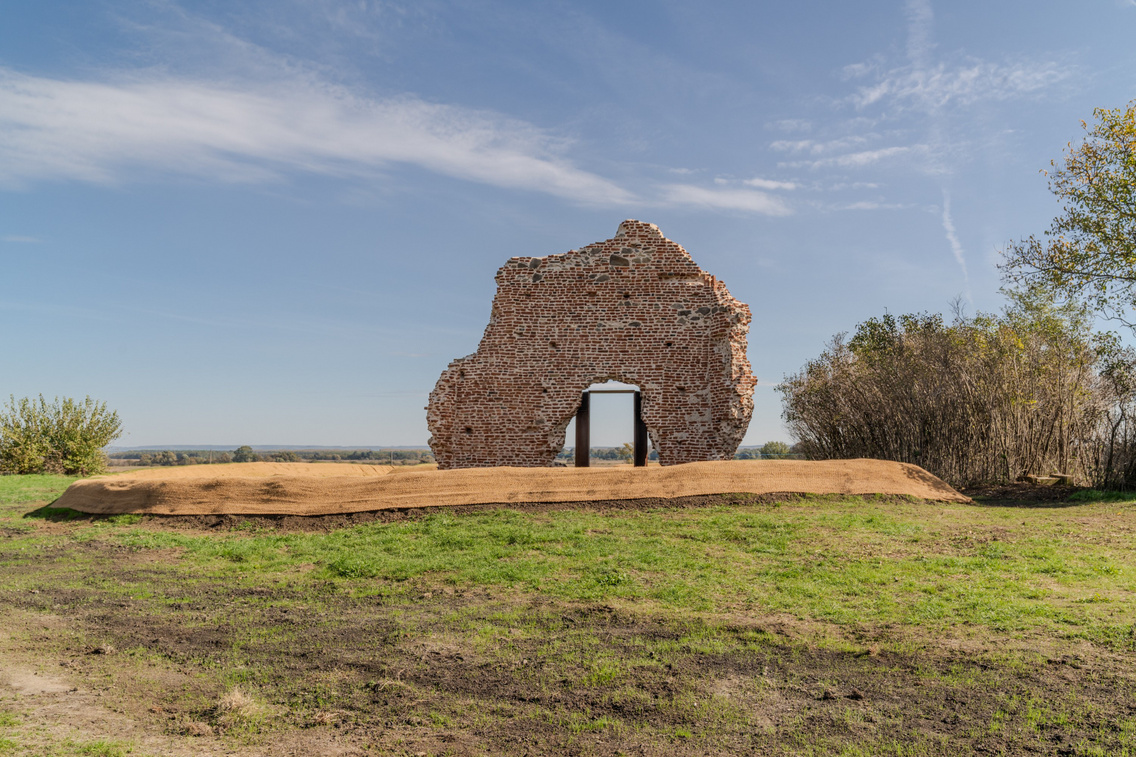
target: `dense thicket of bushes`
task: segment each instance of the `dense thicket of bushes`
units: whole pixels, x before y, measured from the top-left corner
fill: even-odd
[[[1017,294],[1003,315],[956,316],[950,324],[938,315],[883,316],[860,324],[851,338],[838,334],[820,357],[782,383],[784,417],[806,456],[814,458],[879,458],[915,463],[956,486],[1013,480],[1027,474],[1068,473],[1097,486],[1124,486],[1136,483],[1136,402],[1135,359],[1109,336],[1093,334],[1086,311],[1074,306],[1057,307],[1040,294]]]
[[[17,400],[13,395],[0,413],[0,474],[55,473],[86,476],[105,471],[106,459],[103,448],[121,435],[121,423],[116,412],[109,411],[105,403],[98,402],[89,397],[81,402],[66,398],[48,403],[41,394],[37,399],[25,398]]]

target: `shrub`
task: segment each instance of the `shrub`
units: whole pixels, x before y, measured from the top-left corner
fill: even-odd
[[[237,463],[252,462],[259,462],[262,458],[256,453],[255,453],[249,445],[242,445],[235,450],[232,455],[232,461]]]
[[[791,453],[790,446],[784,442],[778,441],[769,441],[761,447],[761,457],[769,459],[784,459],[789,457]]]
[[[102,449],[121,435],[121,422],[116,412],[108,410],[105,402],[98,402],[89,397],[81,402],[66,398],[49,403],[40,394],[37,399],[25,398],[17,400],[12,396],[0,415],[0,474],[59,473],[85,476],[105,471],[106,459]]]
[[[1011,294],[1015,302],[1001,315],[958,316],[949,324],[939,315],[886,316],[861,323],[850,340],[839,334],[820,357],[782,383],[784,418],[809,458],[879,458],[914,463],[957,486],[1016,479],[1025,474],[1068,473],[1099,486],[1129,485],[1136,474],[1136,385],[1132,355],[1104,335],[1093,334],[1085,308],[1058,304],[1036,291]]]

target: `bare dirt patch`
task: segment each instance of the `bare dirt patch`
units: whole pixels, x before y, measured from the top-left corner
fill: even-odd
[[[50,738],[111,734],[162,754],[218,753],[225,747],[250,753],[353,754],[370,746],[390,754],[791,754],[858,743],[889,744],[897,732],[924,754],[1075,754],[1082,744],[1122,744],[1118,724],[1130,720],[1136,688],[1131,657],[1096,653],[1054,658],[1023,652],[953,649],[867,625],[818,641],[807,626],[777,617],[747,616],[743,621],[644,612],[621,603],[566,603],[532,595],[413,584],[394,594],[359,597],[334,586],[236,586],[163,570],[141,554],[90,541],[81,547],[88,586],[63,588],[45,582],[33,592],[0,591],[6,618],[30,618],[7,644],[19,657],[62,665],[66,675],[6,671],[11,692],[40,698],[20,705],[38,727],[63,728]],[[237,684],[264,706],[224,704]],[[104,591],[107,582],[147,588],[146,596]],[[41,572],[67,555],[43,556]],[[73,633],[60,633],[59,617]]]
[[[1007,499],[1016,490],[979,496],[978,506],[946,505],[899,497],[846,501],[779,494],[612,500],[602,502],[484,505],[451,508],[431,526],[432,507],[326,516],[83,516],[43,507],[30,519],[9,519],[12,533],[0,546],[0,680],[0,734],[30,753],[83,754],[79,746],[114,742],[137,753],[180,754],[787,754],[1120,754],[1136,750],[1136,632],[1127,632],[1131,505],[1074,507],[1060,499]],[[489,522],[507,546],[567,520],[558,511],[594,513],[580,522],[588,541],[609,539],[620,522],[660,535],[677,529],[686,544],[705,545],[690,570],[731,571],[717,556],[727,544],[749,544],[750,551],[729,554],[777,568],[761,580],[786,581],[828,560],[862,572],[880,603],[896,600],[885,588],[910,581],[932,611],[984,599],[965,585],[999,574],[977,564],[1020,563],[1058,537],[1069,543],[1039,557],[1043,589],[1062,593],[1073,580],[1091,586],[1070,605],[1027,597],[1033,612],[1095,608],[1122,633],[1104,639],[1070,613],[1068,625],[1004,632],[982,619],[950,625],[828,620],[806,594],[788,611],[726,601],[703,613],[688,604],[618,598],[568,600],[521,585],[454,577],[454,572],[338,574],[288,557],[298,545],[398,534],[390,549],[408,549],[436,528],[458,541],[462,523]],[[913,549],[926,553],[928,573],[873,574],[870,563],[904,559]],[[601,587],[636,578],[619,572],[618,540],[591,576]],[[524,546],[518,551],[485,552],[485,563],[530,560]],[[1105,545],[1089,564],[1072,559],[1097,541]],[[730,518],[739,508],[749,508],[746,522]],[[1119,587],[1108,594],[1092,575]]]
[[[172,735],[151,717],[124,708],[105,682],[96,683],[69,659],[61,659],[51,644],[42,646],[44,629],[57,629],[56,616],[10,611],[3,614],[3,625],[9,631],[0,637],[0,714],[6,727],[0,733],[0,744],[7,740],[11,752],[17,754],[125,754],[127,749],[141,749],[143,753],[177,756],[218,755],[226,752],[221,744],[189,744]]]
[[[48,676],[28,669],[11,668],[0,669],[0,687],[5,687],[19,696],[65,693],[77,689],[61,679],[57,677]]]
[[[268,529],[284,533],[327,532],[372,523],[391,523],[424,518],[439,514],[437,508],[396,508],[358,513],[306,516],[271,515],[267,516],[243,515],[144,516],[143,523],[151,527],[194,530]],[[762,504],[799,501],[804,495],[789,493],[710,495],[671,498],[651,497],[631,499],[544,503],[494,503],[447,508],[446,512],[457,516],[494,511],[506,507],[511,510],[527,513],[552,512],[569,510],[605,513],[630,512],[645,512],[663,509],[679,510],[720,505],[724,502],[740,504]]]
[[[141,515],[138,522],[141,527],[162,530],[202,532],[217,531],[273,531],[281,533],[328,533],[361,525],[418,520],[438,515],[440,509],[433,507],[412,507],[327,515]],[[662,497],[541,503],[513,502],[447,507],[444,512],[457,516],[497,511],[506,508],[511,511],[530,513],[569,511],[608,513],[650,512],[662,510],[682,510],[729,505],[764,505],[799,502],[810,496],[805,494],[789,492],[774,492],[762,494],[740,493],[666,498]],[[81,513],[48,506],[29,513],[30,517],[46,524],[102,521],[115,516]],[[913,502],[912,498],[900,495],[870,495],[873,502]]]
[[[1072,495],[1085,490],[1085,487],[1071,486],[1044,486],[1025,483],[1012,483],[975,487],[963,491],[978,503],[994,506],[1073,506],[1077,504],[1069,499]]]

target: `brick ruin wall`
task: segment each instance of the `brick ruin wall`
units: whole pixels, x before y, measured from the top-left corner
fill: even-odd
[[[681,246],[663,236],[655,225],[628,219],[613,238],[556,256],[511,258],[499,271],[490,320],[476,353],[449,363],[430,395],[427,416],[431,447],[441,468],[507,466],[549,466],[564,446],[566,429],[578,409],[583,391],[593,384],[613,380],[639,386],[642,393],[642,416],[661,465],[732,458],[748,427],[753,408],[752,393],[756,383],[746,355],[750,308],[732,297],[723,283],[702,270]]]

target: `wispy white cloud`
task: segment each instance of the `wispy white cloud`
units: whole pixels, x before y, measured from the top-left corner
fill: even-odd
[[[812,130],[813,126],[811,121],[803,119],[783,119],[773,123],[772,126],[775,128],[785,132],[808,132]]]
[[[971,300],[969,277],[964,250],[959,240],[951,213],[950,193],[943,188],[943,202],[941,220],[944,231],[953,256],[961,271],[965,289],[966,299]]]
[[[930,0],[907,0],[905,7],[905,12],[908,22],[908,37],[906,49],[909,60],[917,68],[922,68],[926,66],[934,47],[931,37],[933,20],[933,10]]]
[[[878,71],[884,66],[884,62],[882,58],[875,58],[865,62],[844,65],[840,71],[840,78],[845,80],[861,78]]]
[[[904,157],[917,156],[926,153],[928,146],[923,144],[897,146],[837,155],[816,160],[787,162],[778,164],[785,167],[801,167],[813,169],[828,168],[839,168],[844,169],[861,168],[887,160]]]
[[[663,201],[672,204],[688,205],[729,210],[739,210],[774,216],[783,216],[792,213],[791,208],[781,199],[765,192],[752,189],[720,188],[708,188],[686,184],[671,184],[663,187]]]
[[[776,140],[770,144],[770,148],[776,151],[785,152],[800,152],[809,150],[815,144],[813,140]]]
[[[0,240],[6,243],[29,244],[40,244],[43,240],[32,236],[10,235],[6,235],[1,237]]]
[[[35,181],[64,179],[107,184],[123,181],[139,170],[171,171],[233,182],[264,182],[294,171],[344,176],[374,174],[394,164],[412,165],[438,174],[501,187],[543,192],[584,203],[625,204],[635,201],[632,193],[603,177],[577,167],[563,156],[569,143],[529,124],[486,112],[428,103],[411,96],[385,100],[362,97],[308,78],[274,83],[219,84],[153,75],[101,82],[65,80],[32,76],[0,69],[0,185],[19,186]]]
[[[784,128],[795,121],[788,119],[767,124],[780,137],[769,143],[769,150],[782,156],[777,169],[816,171],[816,178],[802,186],[814,191],[848,193],[844,203],[814,202],[811,206],[829,211],[915,208],[904,198],[892,198],[873,191],[864,200],[857,197],[860,191],[881,189],[880,176],[897,174],[950,175],[960,163],[973,155],[972,145],[983,138],[978,132],[992,119],[974,118],[973,107],[1050,94],[1057,86],[1077,75],[1076,67],[1064,61],[1041,57],[993,60],[966,57],[959,51],[941,51],[934,39],[935,16],[932,0],[904,0],[902,7],[907,29],[905,48],[899,58],[879,53],[839,70],[845,91],[830,101],[835,111],[856,114],[835,123],[806,130]],[[965,257],[954,230],[948,200],[942,221],[954,256],[965,273]]]
[[[842,72],[846,79],[874,79],[860,87],[847,99],[859,110],[883,103],[900,110],[912,108],[932,112],[950,105],[969,106],[982,101],[1000,101],[1038,93],[1074,75],[1074,68],[1052,60],[1023,60],[998,63],[972,58],[934,64],[932,59],[936,46],[932,38],[934,15],[930,0],[907,0],[905,7],[908,29],[906,49],[907,65],[888,67],[883,59],[875,58],[867,62],[845,66]]]
[[[849,135],[837,139],[825,141],[807,140],[777,140],[770,144],[771,149],[781,152],[798,153],[805,153],[816,155],[843,150],[866,144],[873,135]]]
[[[915,206],[909,203],[888,203],[873,201],[858,201],[850,203],[831,206],[835,210],[862,211],[907,209]]]
[[[786,181],[771,180],[758,177],[745,180],[741,183],[747,186],[762,190],[775,191],[781,190],[790,191],[796,190],[800,185],[794,182]]]
[[[888,162],[931,175],[950,173],[963,151],[954,116],[979,103],[1004,101],[1041,94],[1076,74],[1075,67],[1052,60],[991,61],[952,55],[940,56],[933,38],[934,14],[931,0],[905,0],[904,10],[907,26],[905,61],[890,61],[881,55],[842,68],[842,78],[853,83],[853,90],[838,101],[838,105],[852,105],[861,116],[841,125],[843,133],[838,139],[783,139],[771,143],[771,149],[802,158],[810,155],[816,159],[781,163],[783,167],[851,170]],[[914,126],[923,132],[918,144],[909,144]]]
[[[908,66],[885,71],[877,81],[861,86],[848,99],[855,107],[862,109],[886,100],[898,108],[914,107],[925,110],[931,110],[952,105],[969,106],[981,101],[1002,100],[1039,93],[1070,77],[1073,73],[1071,69],[1054,61],[1002,64],[983,61],[971,61],[963,65],[950,65],[943,63],[925,68]]]
[[[399,164],[487,185],[551,194],[577,203],[605,206],[683,205],[783,216],[791,211],[785,202],[760,190],[791,190],[795,183],[757,178],[722,188],[644,182],[638,195],[600,175],[580,168],[567,157],[571,142],[525,122],[488,112],[429,103],[412,96],[384,99],[365,97],[305,75],[284,81],[248,81],[224,84],[153,74],[98,81],[63,80],[23,74],[0,68],[0,187],[19,188],[45,181],[64,180],[116,185],[144,176],[173,173],[235,183],[265,183],[304,173],[375,180]],[[674,169],[675,174],[695,173],[688,169]]]

